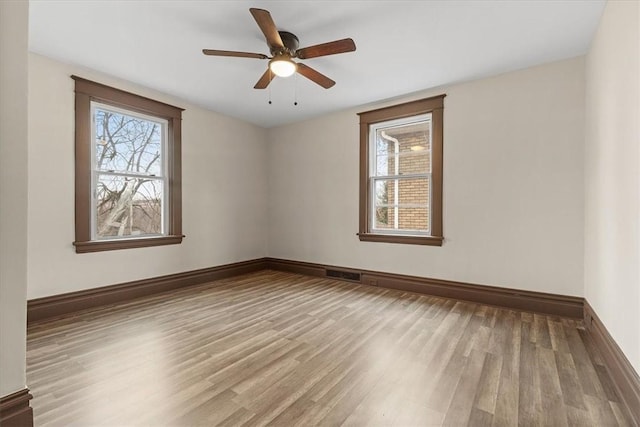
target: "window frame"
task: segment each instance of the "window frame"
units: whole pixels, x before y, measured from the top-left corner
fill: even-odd
[[[181,162],[181,122],[183,109],[79,77],[72,74],[71,78],[75,81],[75,240],[73,244],[77,253],[84,253],[175,244],[180,244],[184,237],[182,233]],[[139,114],[166,121],[165,154],[167,197],[163,207],[169,216],[165,220],[167,234],[159,235],[98,239],[93,239],[94,212],[93,205],[94,178],[92,136],[93,123],[92,110],[92,102],[106,106],[130,112],[134,115]]]
[[[444,98],[446,94],[359,113],[360,121],[360,172],[359,229],[358,236],[360,241],[412,244],[436,246],[442,246],[444,240],[443,229],[443,123]],[[429,235],[422,232],[411,233],[401,230],[390,232],[373,231],[373,198],[371,188],[373,166],[370,142],[370,134],[375,125],[386,122],[418,116],[431,113],[431,184],[429,218]]]

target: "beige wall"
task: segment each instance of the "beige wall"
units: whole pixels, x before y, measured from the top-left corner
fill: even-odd
[[[28,81],[27,77],[28,5],[26,1],[14,2],[0,1],[0,213],[0,397],[25,388],[26,315],[27,271],[27,183],[28,179],[27,148]]]
[[[266,256],[267,221],[266,216],[267,167],[264,129],[199,108],[161,94],[91,71],[60,63],[31,53],[29,59],[29,208],[28,295],[29,299],[224,264]],[[76,254],[72,245],[74,237],[74,86],[71,73],[185,108],[182,130],[183,232],[186,237],[181,245],[81,254]]]
[[[390,104],[371,105],[269,130],[269,256],[352,267],[579,296],[583,295],[583,154],[584,132],[584,58],[576,58],[401,98],[397,102],[445,93],[444,140],[444,247],[436,247],[360,242],[356,235],[358,228],[358,148],[359,134],[357,113]]]
[[[585,179],[586,183],[585,226],[585,296],[636,370],[640,373],[640,29],[640,9],[638,1],[609,1],[607,5],[586,60],[586,146]]]

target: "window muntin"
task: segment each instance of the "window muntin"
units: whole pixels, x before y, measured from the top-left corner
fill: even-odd
[[[91,198],[92,240],[134,238],[166,235],[168,212],[166,202],[168,198],[166,141],[168,120],[166,120],[91,101],[92,133],[92,187]]]
[[[441,246],[443,241],[443,205],[443,129],[444,95],[432,97],[360,113],[360,168],[359,239],[363,241]]]
[[[430,200],[431,188],[431,113],[382,122],[370,125],[369,136],[370,168],[369,185],[370,215],[371,231],[376,233],[430,235],[429,213],[431,206]]]

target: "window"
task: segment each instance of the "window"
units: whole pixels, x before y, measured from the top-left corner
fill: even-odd
[[[75,215],[76,239],[74,245],[78,253],[182,243],[181,230],[181,109],[77,77],[71,76],[75,81],[75,109],[76,131],[75,144],[76,166],[76,211]]]
[[[443,128],[443,100],[445,95],[434,97],[381,109],[360,113],[360,216],[359,237],[361,241],[416,244],[441,246],[443,241],[442,224],[442,150]]]

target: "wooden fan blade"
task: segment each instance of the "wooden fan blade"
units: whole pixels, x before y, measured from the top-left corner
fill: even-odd
[[[206,55],[218,56],[235,57],[251,58],[260,59],[266,59],[270,58],[267,55],[256,53],[241,52],[233,51],[217,50],[207,49],[203,49],[203,53]]]
[[[279,34],[276,26],[269,12],[265,10],[256,8],[250,8],[250,11],[256,22],[265,36],[268,45],[271,48],[277,47],[278,48],[283,48],[284,46],[281,38]]]
[[[297,66],[297,72],[307,78],[321,86],[326,89],[327,89],[335,85],[335,81],[334,81],[312,68],[305,65],[306,64],[298,63]]]
[[[265,89],[273,79],[275,76],[273,72],[269,69],[268,68],[255,85],[253,89]]]
[[[355,51],[356,47],[354,41],[350,38],[343,39],[334,41],[316,45],[296,50],[296,56],[301,59],[306,59],[349,52]]]

